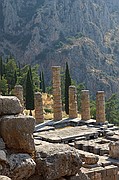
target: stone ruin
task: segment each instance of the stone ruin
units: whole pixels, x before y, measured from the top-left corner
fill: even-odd
[[[74,86],[70,86],[69,91],[69,119],[62,119],[61,104],[60,70],[60,67],[55,66],[53,69],[53,79],[54,111],[54,120],[44,121],[43,123],[43,117],[42,96],[39,92],[35,94],[35,105],[36,117],[26,116],[23,115],[23,107],[17,97],[13,96],[0,96],[0,180],[41,180],[119,180],[119,127],[113,125],[107,122],[105,118],[105,103],[104,92],[102,91],[97,92],[96,99],[96,120],[90,118],[90,99],[88,90],[82,90],[81,107],[82,108],[80,120],[77,116],[77,110],[76,89]]]

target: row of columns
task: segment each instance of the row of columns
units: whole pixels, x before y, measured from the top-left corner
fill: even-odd
[[[54,103],[53,107],[54,115],[54,120],[56,120],[57,121],[62,119],[62,109],[61,90],[60,71],[60,66],[54,66],[52,67],[53,81],[53,97]],[[104,91],[98,91],[96,95],[96,121],[99,123],[104,123],[105,121],[105,98]],[[90,101],[89,90],[82,90],[81,97],[81,119],[84,120],[88,120],[91,118],[90,115]],[[70,86],[69,89],[69,118],[77,118],[77,94],[76,87],[74,86]],[[34,96],[35,104],[35,116],[37,123],[39,123],[43,122],[44,119],[43,114],[43,110],[42,95],[40,92],[36,92]],[[14,87],[14,95],[17,96],[23,106],[23,90],[22,86],[18,85]]]
[[[52,67],[53,75],[53,91],[54,105],[53,110],[54,108],[54,120],[61,120],[62,118],[62,112],[61,95],[61,91],[60,74],[60,66],[54,66]],[[104,123],[105,121],[105,98],[104,91],[98,91],[96,95],[96,122],[99,123]],[[81,119],[84,120],[88,120],[91,118],[90,113],[90,101],[89,90],[82,90],[81,99]],[[69,89],[69,118],[77,118],[77,102],[76,87],[74,86],[70,86]]]

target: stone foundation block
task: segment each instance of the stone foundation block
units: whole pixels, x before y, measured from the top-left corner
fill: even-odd
[[[31,153],[35,150],[34,140],[32,135],[35,128],[35,120],[34,118],[30,116],[18,115],[13,115],[9,116],[4,116],[0,118],[0,134],[4,141],[7,147],[18,151],[20,152],[24,152]]]

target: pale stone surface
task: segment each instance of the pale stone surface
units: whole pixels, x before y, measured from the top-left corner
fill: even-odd
[[[73,118],[71,119],[76,118],[77,118],[77,94],[76,87],[74,86],[69,86],[69,118]]]
[[[84,173],[80,170],[80,171],[76,176],[72,176],[66,179],[69,180],[90,180],[90,178]]]
[[[84,120],[89,120],[90,118],[90,101],[89,90],[82,90],[81,93],[81,119]]]
[[[15,86],[13,91],[14,95],[15,96],[19,99],[22,106],[24,106],[23,93],[23,87],[21,85],[17,85]]]
[[[109,153],[110,157],[115,159],[119,159],[119,141],[115,142],[111,142],[109,145]]]
[[[17,97],[13,96],[0,96],[0,115],[6,115],[17,114],[22,113],[23,109],[23,107],[21,105],[20,101]]]
[[[15,149],[21,152],[26,152],[31,153],[33,152],[35,148],[34,144],[34,140],[32,135],[35,127],[35,120],[34,118],[30,116],[18,115],[13,115],[9,116],[4,116],[0,118],[0,133],[5,143],[8,148]]]
[[[52,67],[53,81],[53,100],[54,104],[53,104],[54,120],[58,121],[56,120],[61,120],[62,118],[62,108],[61,93],[61,89],[60,74],[60,66],[54,66]]]
[[[36,164],[33,159],[32,159],[30,155],[26,154],[12,154],[9,158],[10,171],[10,175],[8,176],[10,176],[12,180],[21,180],[25,178],[28,179],[31,175],[35,173],[35,170]]]
[[[92,165],[97,164],[98,160],[99,162],[99,157],[96,155],[92,153],[87,152],[85,151],[79,150],[80,155],[83,162],[85,162],[85,164]]]
[[[7,159],[5,151],[1,150],[0,151],[0,162],[7,162]]]
[[[105,117],[105,96],[104,91],[98,91],[96,95],[96,122],[99,123],[105,123],[106,118]]]
[[[34,95],[35,110],[35,115],[36,123],[38,124],[43,122],[44,121],[43,110],[42,94],[40,92],[36,92]]]
[[[62,144],[49,144],[51,145],[43,144],[45,145],[37,146],[36,149],[36,168],[39,175],[39,176],[43,177],[43,180],[52,180],[57,179],[61,177],[75,175],[79,170],[82,164],[80,159],[80,155],[76,149],[70,147],[70,146]]]
[[[0,175],[0,180],[11,180],[11,178],[8,178],[10,177]]]
[[[83,159],[85,163],[85,164],[92,165],[97,164],[98,160],[99,160],[98,156],[91,154],[87,154],[89,153],[85,154],[85,157]]]
[[[2,138],[0,138],[0,150],[4,150],[5,148],[5,144]]]

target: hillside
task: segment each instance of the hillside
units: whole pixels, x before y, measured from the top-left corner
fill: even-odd
[[[87,89],[90,89],[93,95],[95,94],[97,90],[105,90],[107,96],[115,92],[119,94],[119,45],[119,0],[49,0],[20,0],[0,0],[0,55],[5,56],[12,54],[21,64],[30,63],[33,65],[37,63],[40,65],[40,70],[44,70],[45,72],[46,83],[49,84],[49,77],[51,77],[51,65],[60,65],[64,68],[66,60],[69,64],[72,77],[74,79],[78,82],[84,82]]]

